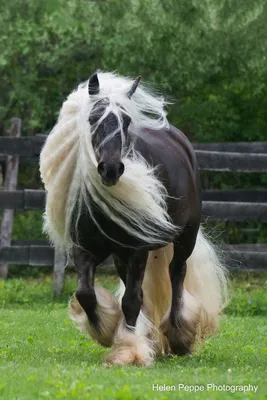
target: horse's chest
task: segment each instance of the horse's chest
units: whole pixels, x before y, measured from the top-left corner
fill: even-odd
[[[93,217],[89,216],[88,213],[84,213],[80,216],[78,226],[78,231],[80,244],[89,250],[94,250],[97,248],[104,251],[103,246],[107,247],[111,249],[114,243],[122,243],[126,246],[133,247],[137,247],[143,244],[136,238],[130,235],[120,226],[107,215],[102,212],[99,208],[95,207],[92,211]]]

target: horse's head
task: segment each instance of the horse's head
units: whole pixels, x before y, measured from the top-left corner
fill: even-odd
[[[98,165],[97,170],[101,177],[103,185],[112,186],[116,184],[124,172],[124,165],[122,161],[122,157],[126,140],[128,135],[128,128],[131,122],[131,119],[121,105],[107,97],[99,100],[93,106],[89,116],[89,121],[92,133],[92,144]],[[89,79],[88,89],[90,98],[92,95],[92,98],[99,93],[100,89],[97,73],[94,73]],[[130,99],[135,91],[140,80],[139,76],[134,82],[128,93],[124,94]]]

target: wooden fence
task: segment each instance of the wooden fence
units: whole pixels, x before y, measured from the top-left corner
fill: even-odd
[[[201,170],[216,171],[247,172],[246,173],[267,172],[267,142],[244,142],[240,143],[212,143],[194,144],[199,164]],[[207,190],[203,192],[203,220],[210,219],[228,221],[260,221],[267,222],[267,190],[262,189],[256,190],[241,189],[243,190]],[[65,254],[54,253],[54,249],[45,241],[11,241],[11,236],[7,242],[1,242],[0,255],[0,263],[4,264],[33,265],[43,266],[54,265],[54,295],[59,295],[63,287],[64,277],[64,269],[66,265]],[[225,250],[229,260],[229,265],[234,268],[246,268],[246,270],[267,270],[267,245],[261,244],[241,244],[228,246]],[[34,137],[0,137],[0,151],[1,159],[6,156],[16,158],[20,157],[34,162],[38,162],[39,155],[46,136],[41,134]],[[7,210],[21,209],[25,210],[44,209],[45,203],[45,190],[18,190],[6,186],[0,192],[0,209]]]

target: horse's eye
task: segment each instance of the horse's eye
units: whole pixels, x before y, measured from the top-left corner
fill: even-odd
[[[127,115],[126,114],[123,118],[124,131],[125,130],[129,127],[129,126],[131,122],[131,118]]]
[[[89,117],[89,121],[90,125],[93,125],[93,119],[90,115]]]

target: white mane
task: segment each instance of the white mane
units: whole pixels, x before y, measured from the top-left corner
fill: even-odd
[[[79,85],[77,89],[68,96],[61,109],[58,121],[48,137],[40,155],[40,172],[47,192],[47,196],[44,228],[48,233],[55,246],[70,250],[72,243],[70,235],[73,212],[77,208],[76,223],[80,215],[82,206],[84,203],[95,222],[89,193],[105,214],[132,235],[151,244],[166,244],[162,234],[173,234],[177,229],[171,222],[167,213],[165,199],[167,194],[163,186],[154,174],[155,168],[149,167],[140,154],[134,151],[124,155],[125,172],[115,186],[109,187],[103,185],[97,170],[97,163],[91,141],[92,133],[88,120],[91,110],[97,101],[107,98],[109,102],[109,109],[117,115],[119,120],[121,110],[118,103],[131,118],[129,130],[132,134],[139,135],[143,127],[156,130],[169,127],[164,108],[166,103],[163,97],[154,95],[142,86],[137,88],[131,99],[126,96],[132,84],[133,80],[111,73],[98,72],[100,91],[98,95],[88,96],[88,81]],[[97,227],[105,234],[104,227]]]

